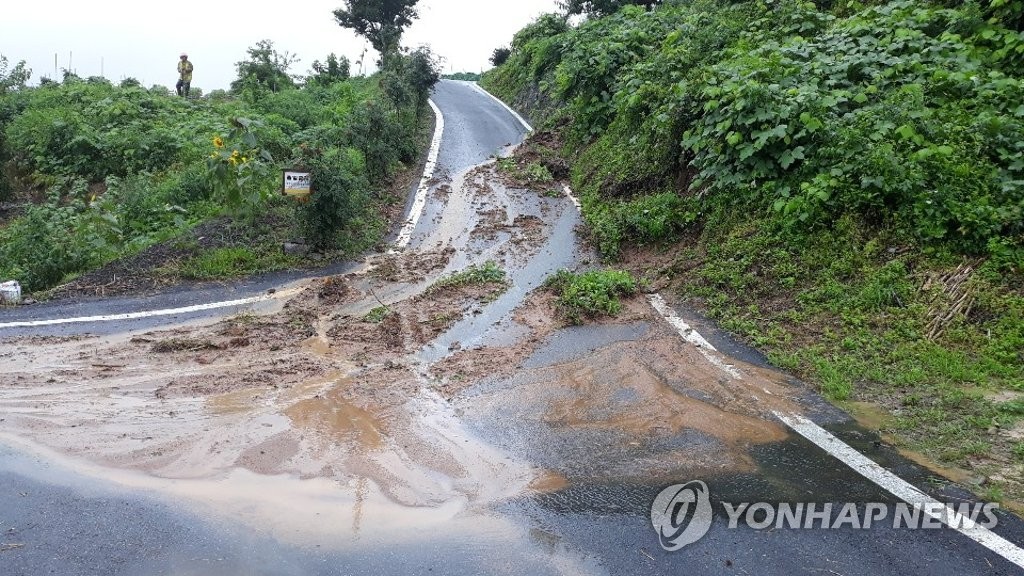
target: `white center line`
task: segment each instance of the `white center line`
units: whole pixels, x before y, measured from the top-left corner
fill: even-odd
[[[266,294],[255,297],[177,308],[108,315],[70,318],[0,323],[0,329],[9,328],[36,327],[73,323],[120,321],[159,316],[167,316],[247,305],[282,297],[282,293],[276,293],[272,295]]]

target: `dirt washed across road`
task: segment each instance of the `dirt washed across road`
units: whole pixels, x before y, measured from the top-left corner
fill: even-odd
[[[58,332],[0,334],[0,574],[882,574],[1017,574],[1011,562],[952,530],[912,531],[879,524],[869,530],[729,529],[727,519],[717,514],[706,537],[678,552],[663,551],[651,522],[651,503],[665,486],[699,479],[707,483],[716,502],[896,503],[895,497],[790,430],[775,414],[807,416],[941,501],[972,499],[972,495],[903,459],[812,392],[715,331],[701,331],[720,352],[686,339],[643,294],[626,300],[621,315],[583,327],[564,326],[543,280],[560,268],[596,268],[597,257],[577,236],[580,217],[572,199],[514,187],[487,157],[521,140],[522,126],[508,111],[468,83],[442,82],[433,98],[445,117],[445,134],[423,213],[403,250],[373,256],[331,275],[279,286],[276,297],[258,306],[215,310],[100,328],[88,323]],[[1020,544],[1024,530],[1016,517],[1001,514],[997,532]]]

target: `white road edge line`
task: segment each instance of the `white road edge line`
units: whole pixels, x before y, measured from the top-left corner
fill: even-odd
[[[992,551],[1019,567],[1024,568],[1024,550],[1013,543],[961,515],[948,505],[937,502],[926,494],[865,456],[810,420],[802,416],[775,412],[775,416],[799,434],[868,479],[897,497],[914,506],[930,517],[939,521]]]
[[[1024,568],[1024,550],[1013,543],[964,517],[947,505],[935,501],[926,494],[868,458],[807,418],[799,415],[774,412],[775,416],[795,431],[877,485],[931,517],[954,529],[1019,567]],[[675,313],[660,294],[650,294],[647,299],[653,308],[675,328],[684,340],[696,346],[709,361],[739,379],[739,372],[732,366],[724,363],[717,355],[717,350],[694,329]],[[579,209],[579,203],[568,185],[564,185],[564,191]]]
[[[76,323],[120,321],[152,317],[167,316],[247,305],[281,297],[281,292],[271,295],[265,295],[229,301],[211,303],[177,308],[108,315],[44,320],[0,323],[0,329],[34,327]],[[432,178],[437,163],[444,129],[444,116],[432,99],[427,101],[435,114],[436,122],[434,132],[425,167],[412,207],[409,219],[400,232],[395,244],[398,249],[403,248],[409,243],[412,234],[420,218],[426,202],[426,194],[429,189],[428,183]]]
[[[399,233],[391,253],[405,248],[409,243],[421,216],[426,203],[427,193],[430,187],[429,182],[433,177],[438,158],[444,130],[444,116],[432,99],[427,101],[435,114],[435,128],[423,174],[420,181],[410,212],[409,218]]]
[[[525,128],[527,132],[533,132],[533,128],[522,116],[503,101],[483,88],[476,82],[467,81],[466,83],[472,86],[476,90],[492,99],[503,107]]]
[[[680,317],[674,311],[660,294],[650,294],[647,298],[652,307],[671,325],[676,329],[684,341],[694,345],[697,349],[709,362],[722,370],[737,380],[742,380],[742,373],[734,366],[725,362],[715,347]]]
[[[743,380],[742,373],[733,365],[724,361],[722,356],[715,347],[680,317],[674,311],[660,294],[648,294],[648,302],[667,322],[675,328],[683,340],[694,345],[697,349],[709,362],[737,380]],[[563,191],[577,209],[581,210],[581,204],[568,184],[563,184]]]
[[[565,194],[570,200],[577,209],[581,211],[581,204],[574,194],[571,188],[568,184],[563,184],[563,189]]]

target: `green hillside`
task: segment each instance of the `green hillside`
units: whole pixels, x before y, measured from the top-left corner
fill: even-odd
[[[485,74],[481,84],[527,114],[542,128],[527,152],[552,173],[568,169],[591,235],[605,258],[640,272],[706,311],[724,327],[765,351],[772,362],[807,379],[832,400],[870,413],[881,407],[880,428],[902,446],[925,452],[933,461],[962,468],[986,495],[1020,501],[1024,494],[1024,214],[1024,2],[910,2],[693,0],[661,3],[651,8],[628,5],[607,15],[593,14],[577,24],[561,15],[545,15],[515,35],[507,61]]]
[[[112,261],[130,257],[153,245],[176,239],[175,249],[186,257],[159,274],[208,279],[276,269],[302,264],[281,254],[281,240],[304,237],[314,248],[349,255],[373,246],[384,236],[384,214],[392,203],[405,201],[389,194],[389,187],[399,168],[414,164],[423,148],[419,134],[433,120],[425,101],[438,76],[430,52],[416,51],[395,60],[388,72],[354,79],[332,54],[326,66],[300,82],[287,73],[289,62],[265,40],[249,50],[250,59],[239,63],[239,76],[229,93],[219,89],[201,97],[179,98],[160,85],[146,89],[130,78],[116,85],[101,77],[81,78],[67,72],[60,82],[45,79],[39,86],[27,86],[27,70],[0,55],[0,206],[18,206],[12,214],[0,210],[0,279],[19,279],[27,291],[37,293]],[[302,204],[280,197],[281,168],[298,167],[312,171],[319,186],[310,203]],[[189,232],[206,222],[200,235]]]

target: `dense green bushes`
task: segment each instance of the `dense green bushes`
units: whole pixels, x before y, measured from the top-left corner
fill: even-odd
[[[31,292],[51,287],[70,274],[84,271],[171,237],[212,216],[226,212],[241,218],[255,218],[273,204],[284,202],[276,194],[281,166],[309,167],[315,173],[315,193],[310,204],[296,207],[292,226],[318,248],[358,250],[376,242],[381,235],[380,204],[388,199],[383,190],[399,165],[416,160],[417,136],[427,94],[437,80],[436,67],[428,52],[419,51],[398,60],[401,65],[387,80],[403,98],[391,99],[380,77],[345,79],[338,70],[328,81],[322,78],[300,89],[284,82],[272,59],[245,67],[235,97],[219,92],[208,98],[188,100],[175,97],[159,86],[148,90],[129,82],[117,87],[102,79],[81,80],[70,76],[62,83],[49,82],[31,89],[20,85],[0,91],[0,202],[16,176],[24,199],[46,197],[17,219],[0,228],[0,278],[18,278]]]
[[[1024,499],[1024,489],[1012,479],[1024,453],[1024,444],[1004,433],[1020,423],[1019,394],[1024,387],[1024,67],[1023,1],[696,0],[664,3],[650,11],[629,7],[570,29],[557,16],[547,16],[521,32],[506,63],[484,75],[483,84],[509,102],[524,106],[551,131],[539,142],[562,140],[590,234],[606,258],[621,257],[621,243],[659,243],[659,269],[640,271],[670,283],[664,288],[694,302],[725,329],[760,347],[775,365],[817,384],[828,398],[879,403],[891,416],[881,428],[903,444],[987,478],[983,494]]]
[[[317,248],[332,247],[343,244],[357,243],[368,236],[362,233],[369,227],[379,227],[379,223],[367,208],[370,204],[369,185],[366,163],[363,153],[354,148],[332,148],[325,153],[305,162],[312,172],[313,180],[316,184],[316,192],[308,203],[300,207],[302,224],[305,234]],[[370,235],[370,240],[375,239],[375,235]]]
[[[153,172],[165,169],[175,162],[187,163],[201,159],[210,135],[222,130],[226,122],[210,111],[196,110],[184,100],[155,95],[141,88],[115,88],[107,84],[76,81],[59,85],[51,84],[9,95],[18,112],[6,128],[8,143],[19,169],[26,173],[37,172],[45,174],[84,178],[91,182],[98,182],[109,176],[122,177],[144,171]]]
[[[1024,81],[1007,76],[957,32],[971,32],[984,26],[975,11],[926,8],[910,2],[892,2],[835,22],[813,10],[795,14],[787,24],[792,32],[814,33],[806,38],[794,35],[781,42],[750,33],[741,44],[748,47],[709,69],[702,86],[692,87],[704,114],[684,136],[684,145],[693,155],[692,164],[714,192],[739,194],[754,204],[771,206],[790,224],[825,225],[841,213],[853,212],[875,221],[892,221],[924,242],[949,241],[968,251],[983,252],[989,239],[1021,233],[1024,200]],[[780,23],[772,17],[770,27],[776,35]]]
[[[546,16],[517,34],[508,63],[486,74],[484,84],[510,99],[535,88],[565,103],[555,120],[568,120],[570,148],[579,149],[572,178],[607,255],[616,255],[618,239],[650,240],[649,234],[633,232],[624,219],[607,217],[636,193],[672,193],[700,198],[692,207],[699,213],[737,207],[772,214],[772,221],[799,235],[849,214],[877,224],[895,227],[927,249],[944,247],[976,254],[990,253],[992,244],[1017,246],[1024,231],[1024,95],[1024,35],[1002,24],[1015,22],[1004,3],[959,2],[955,8],[902,0],[862,8],[851,2],[756,1],[699,0],[647,9],[631,6],[571,29],[555,15]],[[690,211],[681,210],[674,220],[684,224]],[[988,20],[995,9],[1004,20]],[[662,227],[669,235],[677,226]]]
[[[546,80],[553,69],[558,63],[564,48],[564,43],[571,29],[564,19],[554,14],[546,14],[517,33],[513,38],[510,55],[504,64],[487,73],[482,81],[497,93],[507,96],[511,102],[518,94],[528,91],[530,86]]]

